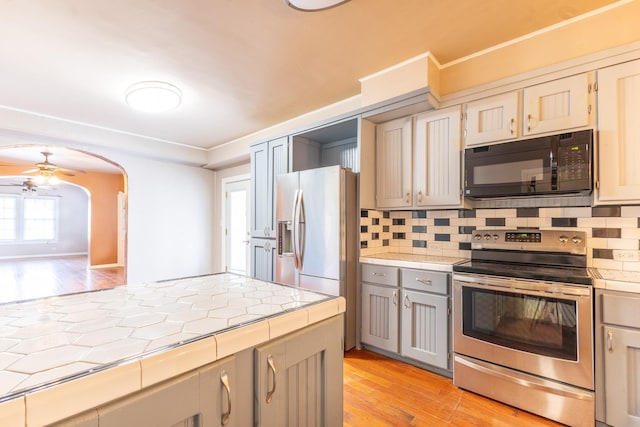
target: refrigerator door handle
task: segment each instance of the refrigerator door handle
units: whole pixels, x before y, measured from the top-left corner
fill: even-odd
[[[299,229],[297,216],[299,200],[300,193],[298,189],[295,192],[292,210],[292,234],[293,246],[292,244],[294,266],[296,270],[299,269],[298,252],[299,254],[298,243],[298,239]]]
[[[298,245],[298,253],[299,269],[302,270],[304,263],[305,241],[306,233],[305,210],[305,206],[303,194],[302,189],[299,192],[299,197],[298,206],[299,204],[297,221],[299,228]]]

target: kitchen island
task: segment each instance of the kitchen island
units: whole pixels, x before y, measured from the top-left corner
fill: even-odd
[[[230,425],[281,425],[285,417],[304,417],[316,419],[324,425],[342,425],[342,314],[345,308],[344,299],[231,274],[218,274],[167,281],[123,286],[111,289],[0,305],[0,426],[37,426],[58,423],[65,425],[124,425],[121,421],[154,416],[168,426],[192,418],[202,425],[219,425],[225,420]],[[318,406],[310,404],[287,409],[287,382],[283,376],[289,368],[298,368],[301,362],[315,383],[310,386],[306,402],[322,402]],[[155,410],[141,414],[135,408],[150,405]],[[151,418],[144,418],[147,425],[159,425]],[[308,380],[300,375],[298,386]]]

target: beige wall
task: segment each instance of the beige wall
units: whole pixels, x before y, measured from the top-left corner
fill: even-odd
[[[445,95],[538,69],[640,40],[639,20],[640,16],[640,1],[633,1],[610,9],[598,15],[587,17],[519,41],[486,51],[483,54],[471,57],[461,62],[443,65],[440,77],[440,87],[441,95]]]

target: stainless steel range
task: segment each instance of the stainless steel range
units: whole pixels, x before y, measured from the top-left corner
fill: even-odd
[[[594,426],[594,382],[593,293],[592,282],[586,267],[586,236],[584,232],[547,230],[479,230],[473,235],[471,261],[454,266],[453,312],[454,385],[572,426]]]

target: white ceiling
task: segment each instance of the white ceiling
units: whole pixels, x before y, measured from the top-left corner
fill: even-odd
[[[611,0],[353,0],[322,12],[301,12],[288,7],[283,0],[81,0],[33,1],[3,0],[0,4],[0,108],[15,109],[207,149],[360,93],[359,79],[429,50],[443,64],[611,3]],[[174,111],[157,115],[133,112],[124,103],[125,88],[141,80],[163,80],[177,85],[183,92],[183,103]]]

